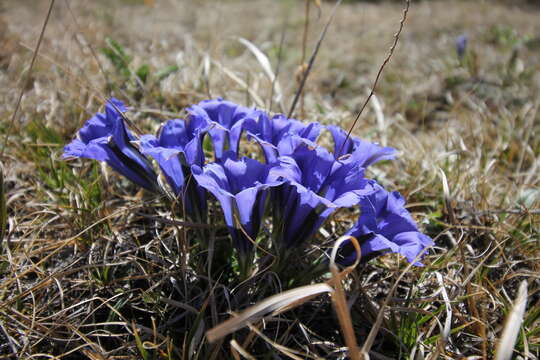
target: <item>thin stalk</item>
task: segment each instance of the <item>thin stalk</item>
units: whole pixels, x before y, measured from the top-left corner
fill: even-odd
[[[6,146],[10,136],[12,128],[15,122],[20,105],[26,88],[28,88],[31,78],[32,71],[41,45],[48,22],[54,6],[55,0],[51,0],[47,14],[41,30],[37,44],[31,61],[30,65],[23,87],[22,87],[12,116],[4,137],[2,148],[0,151],[0,157],[3,157]]]
[[[311,0],[305,0],[305,17],[303,33],[302,44],[302,54],[300,64],[300,68],[303,73],[304,70],[304,66],[307,48],[307,42],[309,27],[309,20],[310,8]],[[301,116],[303,119],[305,116],[305,112],[304,101],[305,93],[303,92],[300,100]]]
[[[347,134],[346,138],[341,147],[339,153],[342,151],[344,146],[347,142],[360,117],[370,100],[374,94],[380,78],[384,69],[390,60],[398,43],[399,39],[405,23],[410,5],[410,0],[406,0],[406,5],[403,11],[403,14],[399,24],[398,32],[394,36],[394,41],[391,47],[387,56],[380,67],[376,76],[374,83],[370,92],[363,104]]]
[[[332,10],[331,14],[322,31],[320,35],[316,45],[310,58],[305,72],[303,72],[302,80],[293,100],[291,107],[288,114],[288,117],[291,118],[294,113],[295,108],[302,93],[307,79],[311,71],[323,40],[324,40],[326,33],[335,15],[335,13],[342,0],[338,0]]]

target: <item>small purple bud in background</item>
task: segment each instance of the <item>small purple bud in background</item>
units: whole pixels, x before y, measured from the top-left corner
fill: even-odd
[[[458,58],[462,59],[465,54],[467,46],[468,38],[469,37],[465,34],[461,35],[456,38],[456,49],[458,57]]]

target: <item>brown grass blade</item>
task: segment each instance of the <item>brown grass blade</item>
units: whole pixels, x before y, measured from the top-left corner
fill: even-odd
[[[236,359],[240,359],[239,355],[237,354],[240,354],[245,358],[249,360],[255,360],[255,357],[254,357],[245,350],[237,341],[233,339],[233,340],[230,341],[231,349],[231,354],[232,352],[234,358]]]
[[[445,303],[446,317],[444,326],[441,340],[441,344],[444,345],[448,342],[451,330],[452,318],[452,312],[451,303],[444,283],[443,276],[438,272],[435,273],[438,283],[439,281],[442,296]],[[444,346],[441,347],[444,348]]]
[[[506,320],[506,323],[500,340],[497,347],[495,360],[507,360],[511,359],[515,345],[523,320],[526,308],[527,300],[527,281],[523,280],[520,285],[517,296],[512,309]]]
[[[248,40],[244,38],[239,38],[238,41],[242,43],[255,57],[261,66],[264,72],[271,82],[273,86],[273,91],[275,91],[278,103],[283,103],[283,97],[282,90],[276,75],[272,69],[272,67],[268,58],[258,47]]]
[[[300,352],[279,344],[277,342],[273,341],[268,337],[261,332],[258,328],[252,325],[248,324],[250,330],[262,339],[267,343],[278,351],[282,353],[290,358],[294,360],[300,360],[309,358],[313,357],[305,353],[300,353]],[[302,356],[297,356],[297,354]]]
[[[264,102],[261,98],[256,92],[256,91],[251,88],[248,83],[239,78],[235,73],[216,60],[212,60],[212,64],[213,64],[233,81],[248,92],[248,93],[253,99],[255,103],[258,107],[264,108]]]
[[[319,283],[319,284],[303,286],[272,296],[253,306],[245,310],[237,317],[232,318],[207,331],[206,335],[209,342],[213,342],[220,339],[229,334],[241,328],[259,320],[266,315],[278,311],[287,306],[293,303],[301,304],[300,300],[313,297],[312,296],[333,291],[332,287],[325,283]]]
[[[334,291],[331,296],[334,309],[338,317],[342,333],[345,339],[346,344],[349,350],[349,355],[352,360],[360,360],[360,355],[349,309],[347,303],[344,290],[341,283],[342,277],[336,264],[335,261],[339,247],[345,241],[349,240],[353,243],[358,255],[354,264],[346,269],[343,273],[348,273],[358,265],[361,257],[361,248],[356,238],[349,236],[343,236],[335,242],[330,261],[330,270],[333,276],[332,281],[334,287]]]
[[[6,200],[4,184],[3,175],[3,169],[0,163],[0,252],[2,249],[2,243],[6,232],[7,224],[7,215]]]

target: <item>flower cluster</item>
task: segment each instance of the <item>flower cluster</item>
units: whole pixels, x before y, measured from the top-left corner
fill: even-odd
[[[112,99],[106,104],[105,113],[97,113],[80,129],[78,138],[65,147],[64,156],[89,158],[105,162],[134,183],[150,191],[172,194],[176,200],[181,201],[187,217],[195,221],[207,222],[208,199],[214,197],[220,204],[226,224],[236,249],[243,255],[251,252],[267,215],[271,213],[272,223],[271,229],[274,245],[281,251],[298,247],[312,240],[331,214],[342,208],[360,207],[360,215],[355,225],[346,233],[360,240],[363,260],[385,252],[401,253],[411,262],[433,242],[430,238],[419,232],[414,221],[404,206],[406,201],[396,192],[389,193],[373,180],[364,176],[365,169],[376,162],[394,158],[395,150],[351,137],[342,129],[336,126],[324,126],[315,122],[307,124],[281,115],[271,116],[262,110],[244,107],[221,99],[203,101],[188,108],[188,118],[168,120],[156,135],[142,135],[137,138],[127,129],[124,119],[125,105],[118,100]],[[260,146],[263,161],[239,155],[242,135]],[[334,144],[333,152],[315,143],[324,129],[331,134]],[[354,252],[341,258],[343,264],[352,263],[357,256]],[[167,189],[157,180],[160,172],[165,180]],[[151,163],[156,163],[161,171],[153,168]],[[213,151],[206,150],[210,143]]]

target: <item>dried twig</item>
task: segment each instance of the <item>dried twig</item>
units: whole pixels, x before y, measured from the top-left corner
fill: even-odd
[[[39,49],[41,45],[48,22],[54,6],[55,0],[51,0],[47,14],[40,33],[39,37],[30,65],[26,78],[22,87],[12,116],[4,137],[2,148],[0,151],[0,157],[4,156],[4,152],[17,116],[18,111],[26,88],[27,89],[31,79],[32,72]]]
[[[390,60],[398,43],[405,22],[407,18],[408,13],[410,6],[410,0],[406,0],[406,5],[403,11],[403,14],[399,24],[398,32],[394,36],[394,41],[391,47],[387,56],[380,67],[377,74],[371,90],[368,96],[364,102],[353,123],[348,132],[345,140],[340,148],[339,153],[343,150],[343,146],[347,143],[347,141],[355,127],[359,119],[365,108],[374,94],[380,78],[384,69]]]
[[[333,8],[329,18],[324,27],[320,35],[314,50],[309,60],[308,65],[306,69],[303,73],[302,80],[293,100],[291,107],[288,114],[288,117],[291,118],[294,113],[295,108],[304,88],[307,78],[313,66],[322,42],[324,39],[328,29],[335,15],[335,13],[342,0],[338,0]]]

